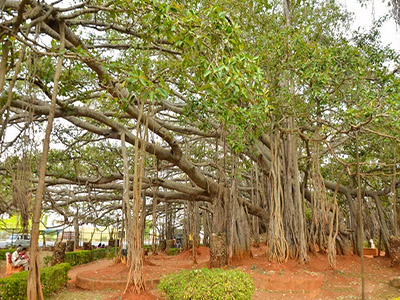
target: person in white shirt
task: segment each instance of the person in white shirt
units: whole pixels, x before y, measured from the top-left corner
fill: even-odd
[[[29,259],[25,252],[26,248],[23,248],[19,245],[16,250],[12,254],[11,261],[12,259],[12,265],[15,266],[21,266],[25,269],[23,270],[28,270],[29,268]]]
[[[370,239],[370,242],[371,248],[375,248],[375,245],[373,239]]]

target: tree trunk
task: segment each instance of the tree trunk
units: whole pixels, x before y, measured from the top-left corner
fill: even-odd
[[[66,243],[61,241],[58,242],[57,241],[54,247],[53,256],[51,262],[51,266],[64,262],[64,260],[66,249]]]
[[[281,179],[281,174],[280,139],[278,130],[275,128],[271,134],[271,168],[268,175],[266,176],[265,185],[266,194],[268,198],[268,208],[270,213],[267,236],[268,256],[268,260],[272,262],[286,262],[288,258],[288,244],[285,237],[283,218],[283,210],[282,206],[284,205],[283,193]]]
[[[259,181],[257,165],[254,165],[254,168],[252,174],[252,195],[253,201],[252,201],[254,205],[260,206],[259,187]],[[253,216],[252,219],[252,228],[254,244],[255,247],[259,247],[260,241],[260,236],[259,232],[260,228],[259,219],[257,216]],[[254,179],[255,176],[255,181]]]
[[[78,210],[76,215],[73,220],[74,228],[74,251],[79,248],[79,243],[80,235],[79,231],[78,214]]]
[[[46,240],[45,233],[44,231],[42,235],[43,239],[43,247],[45,250],[46,246]]]
[[[134,165],[133,196],[133,211],[130,231],[131,247],[128,251],[129,255],[132,259],[129,272],[127,284],[124,293],[125,293],[131,284],[134,292],[134,293],[139,294],[146,289],[143,273],[143,261],[144,257],[143,240],[142,241],[143,236],[142,231],[146,212],[144,210],[145,205],[142,205],[142,201],[145,202],[145,198],[142,199],[142,181],[143,179],[146,156],[144,151],[145,143],[143,143],[139,149],[139,136],[142,132],[142,129],[140,125],[143,114],[144,101],[141,101],[140,106],[140,114],[137,121],[136,130]],[[144,141],[145,139],[147,142],[147,124],[146,124]]]
[[[389,253],[389,256],[391,251],[390,238],[390,232],[387,225],[382,206],[379,197],[375,194],[374,193],[373,198],[375,201],[378,213],[378,218],[382,235],[381,234],[383,244]]]
[[[166,217],[165,215],[166,221],[166,239],[172,239],[173,237],[172,219],[172,212],[171,203],[167,202],[165,204],[165,211]]]
[[[203,244],[208,247],[209,247],[210,243],[210,231],[211,233],[210,224],[210,218],[209,213],[205,210],[204,209],[202,213],[203,221],[203,233],[204,231],[203,240]],[[203,204],[206,206],[209,204],[205,203]]]
[[[399,224],[398,215],[398,210],[397,195],[397,191],[395,187],[396,183],[396,162],[395,158],[394,156],[393,172],[393,177],[391,187],[392,200],[393,210],[393,226],[392,224],[393,229],[393,233],[396,237],[398,234],[398,222]],[[396,148],[394,146],[394,155],[395,157],[396,152],[395,151]]]
[[[152,239],[152,253],[153,255],[157,254],[156,234],[157,230],[157,199],[155,195],[153,195],[152,204],[152,232],[153,230]]]
[[[152,208],[152,229],[153,233],[152,238],[152,253],[153,255],[157,254],[156,236],[157,228],[157,198],[156,193],[158,190],[158,185],[154,186],[153,187]],[[156,179],[158,179],[158,173],[159,173],[158,169],[159,160],[155,157],[153,157],[153,161],[155,174]]]
[[[131,206],[129,196],[129,160],[126,147],[125,135],[124,131],[121,135],[121,148],[123,160],[123,205],[122,203],[123,224],[125,225],[125,229],[122,225],[121,239],[119,255],[120,260],[122,257],[122,252],[123,248],[124,238],[129,249],[132,247],[131,243],[132,241],[127,238],[131,236],[131,223],[132,217]],[[127,254],[127,264],[130,265],[132,258],[129,252]]]
[[[224,208],[226,204],[226,191],[222,190],[218,196],[218,198],[214,200],[213,210],[212,231],[210,238],[210,267],[212,268],[216,267],[217,268],[225,266],[228,264],[227,244],[226,229],[226,221],[225,212]]]
[[[56,100],[58,91],[58,85],[62,67],[63,57],[64,56],[60,55],[57,64],[54,79],[54,85],[51,102],[50,111],[43,144],[43,148],[39,168],[39,176],[38,185],[36,190],[35,201],[33,210],[32,223],[31,240],[30,251],[31,257],[27,283],[27,296],[29,300],[43,299],[43,296],[40,278],[40,271],[38,255],[38,250],[39,228],[44,190],[48,152],[49,152],[50,137],[52,129],[55,111]],[[60,52],[64,50],[65,42],[64,23],[60,23],[60,31],[61,39]]]
[[[308,261],[307,248],[307,242],[305,232],[305,220],[302,195],[300,191],[300,182],[298,176],[298,164],[297,143],[297,139],[293,133],[289,133],[286,140],[283,144],[284,158],[283,164],[284,168],[283,172],[284,176],[283,189],[284,207],[285,207],[283,216],[284,220],[284,226],[286,240],[288,244],[289,257],[298,259],[300,264],[306,263]],[[289,132],[294,130],[296,126],[294,118],[292,116],[288,121],[288,128]]]
[[[350,213],[350,217],[349,219],[351,232],[351,236],[350,236],[353,246],[353,250],[354,254],[360,255],[359,251],[360,247],[361,239],[359,236],[358,231],[358,224],[357,213],[355,205],[353,202],[353,198],[350,193],[349,191],[345,191],[345,196],[349,207]]]
[[[66,251],[69,252],[73,252],[74,250],[74,243],[75,245],[74,241],[70,240],[69,239],[66,243]]]
[[[193,242],[192,254],[193,258],[193,264],[197,264],[197,249],[199,245],[199,215],[198,202],[194,202],[193,205],[193,218],[192,222]]]
[[[184,203],[184,208],[183,227],[183,237],[182,248],[185,250],[189,249],[189,245],[190,227],[190,202],[188,201]]]

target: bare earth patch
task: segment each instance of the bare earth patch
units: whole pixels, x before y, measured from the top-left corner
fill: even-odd
[[[356,256],[338,256],[336,271],[329,267],[327,255],[310,256],[310,262],[306,265],[300,265],[293,259],[284,264],[269,263],[265,256],[266,248],[262,246],[252,249],[253,257],[232,262],[232,267],[241,269],[253,277],[256,289],[252,299],[276,300],[335,299],[339,300],[350,299],[360,299],[361,291],[360,258]],[[201,246],[197,251],[197,265],[193,264],[192,251],[185,251],[176,256],[168,256],[164,254],[146,256],[144,267],[144,276],[149,288],[148,292],[136,295],[129,291],[122,297],[122,288],[117,286],[120,282],[124,288],[129,270],[125,265],[104,259],[84,265],[73,267],[69,273],[71,278],[67,288],[51,298],[52,300],[89,299],[112,299],[117,300],[122,299],[145,300],[164,299],[160,292],[156,290],[155,286],[163,275],[185,269],[207,267],[209,263],[209,249]],[[388,284],[390,279],[400,274],[400,267],[390,267],[390,259],[382,257],[365,257],[365,281],[366,299],[377,300],[385,300],[400,296],[400,291]],[[77,275],[93,281],[93,288],[86,290],[76,287]],[[95,281],[104,281],[117,283],[115,287],[107,287]]]

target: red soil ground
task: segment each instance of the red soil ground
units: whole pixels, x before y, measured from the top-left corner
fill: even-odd
[[[306,265],[300,265],[293,259],[284,264],[269,263],[265,257],[266,247],[261,247],[252,249],[253,257],[232,262],[232,267],[241,269],[253,277],[256,289],[252,298],[265,300],[292,299],[300,300],[311,299],[361,299],[361,289],[360,258],[356,256],[338,256],[336,271],[329,267],[327,255],[310,256],[310,262]],[[400,291],[388,284],[390,279],[400,275],[400,267],[390,267],[390,259],[382,257],[375,258],[365,257],[365,283],[366,299],[385,300],[400,296]],[[185,251],[176,256],[167,256],[163,254],[146,256],[144,268],[144,276],[146,281],[158,279],[163,275],[185,269],[198,268],[207,266],[209,262],[209,249],[205,247],[200,247],[197,252],[197,265],[193,265],[192,251]],[[128,271],[125,265],[104,259],[72,268],[69,274],[71,278],[67,289],[74,292],[78,289],[75,284],[77,275],[94,280],[119,281],[126,280]],[[153,283],[148,292],[139,295],[129,292],[121,297],[122,291],[104,290],[105,299],[139,299],[144,300],[163,299],[161,294],[156,290]]]

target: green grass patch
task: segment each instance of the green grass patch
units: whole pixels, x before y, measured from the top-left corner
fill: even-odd
[[[167,298],[171,300],[189,299],[193,300],[206,299],[224,300],[231,299],[236,299],[245,300],[250,299],[255,289],[253,279],[246,273],[240,270],[204,269],[190,270],[184,270],[179,273],[166,275],[162,278],[160,284],[158,285],[158,289],[166,294]]]

